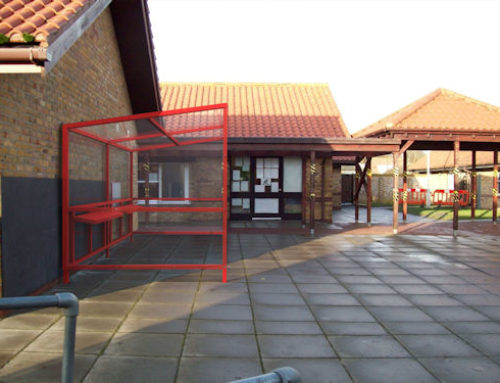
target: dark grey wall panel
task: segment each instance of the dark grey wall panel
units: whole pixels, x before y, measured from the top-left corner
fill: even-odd
[[[60,276],[60,179],[50,179],[2,177],[2,263],[3,295],[7,297],[25,295],[30,293]]]
[[[27,295],[58,278],[61,274],[61,188],[59,179],[3,177],[1,183],[2,191],[2,263],[3,297]],[[99,200],[103,193],[103,183],[92,181],[72,181],[71,185],[72,191],[77,190],[80,201],[94,201]],[[84,235],[78,235],[75,245],[79,254],[86,248]],[[93,235],[97,246],[100,242],[100,234]],[[95,228],[96,232],[101,229]]]

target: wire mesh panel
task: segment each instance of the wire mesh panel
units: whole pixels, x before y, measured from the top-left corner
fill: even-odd
[[[153,269],[184,268],[221,269],[226,279],[227,202],[227,106],[219,105],[153,113],[63,125],[63,279],[68,280],[70,270],[89,269]],[[109,257],[111,246],[137,235],[186,235],[195,236],[190,241],[192,250],[181,257],[177,254],[157,258],[169,263],[153,263],[135,256],[122,263],[117,259],[108,262],[106,258],[92,261],[92,257],[103,252]],[[218,263],[213,263],[213,254],[219,250],[222,256]],[[218,241],[208,240],[203,236],[218,236]]]

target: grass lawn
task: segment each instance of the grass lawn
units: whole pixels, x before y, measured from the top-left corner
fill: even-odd
[[[439,220],[453,220],[453,209],[450,207],[434,207],[428,208],[417,206],[408,205],[408,213],[411,214],[429,218]],[[488,209],[476,209],[475,214],[475,219],[492,219],[492,208]],[[470,207],[465,208],[459,208],[459,219],[471,219]],[[500,218],[500,209],[498,209],[498,215]],[[403,207],[400,204],[400,213]]]

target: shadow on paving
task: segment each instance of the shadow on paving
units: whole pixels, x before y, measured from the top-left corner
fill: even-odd
[[[72,291],[82,299],[77,334],[75,382],[119,382],[225,382],[262,373],[287,364],[300,371],[305,382],[401,382],[403,376],[405,382],[497,382],[500,375],[500,239],[491,237],[454,239],[434,236],[360,236],[334,235],[312,238],[295,235],[262,235],[234,234],[228,238],[228,284],[221,284],[221,271],[84,271],[74,274],[69,285],[59,285],[49,292]],[[0,363],[6,363],[0,373],[0,382],[59,382],[64,319],[57,309],[45,309],[15,315],[0,321]],[[110,259],[100,258],[99,263],[220,263],[221,240],[205,236],[187,237],[153,237],[137,236],[134,241],[114,248]]]

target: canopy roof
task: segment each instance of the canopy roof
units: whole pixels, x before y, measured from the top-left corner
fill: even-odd
[[[459,141],[464,144],[460,149],[469,150],[498,150],[500,146],[500,108],[445,89],[437,89],[437,90],[408,105],[362,130],[357,132],[353,136],[358,138],[365,137],[389,137],[416,141],[410,148],[415,149],[451,150],[453,141]]]

